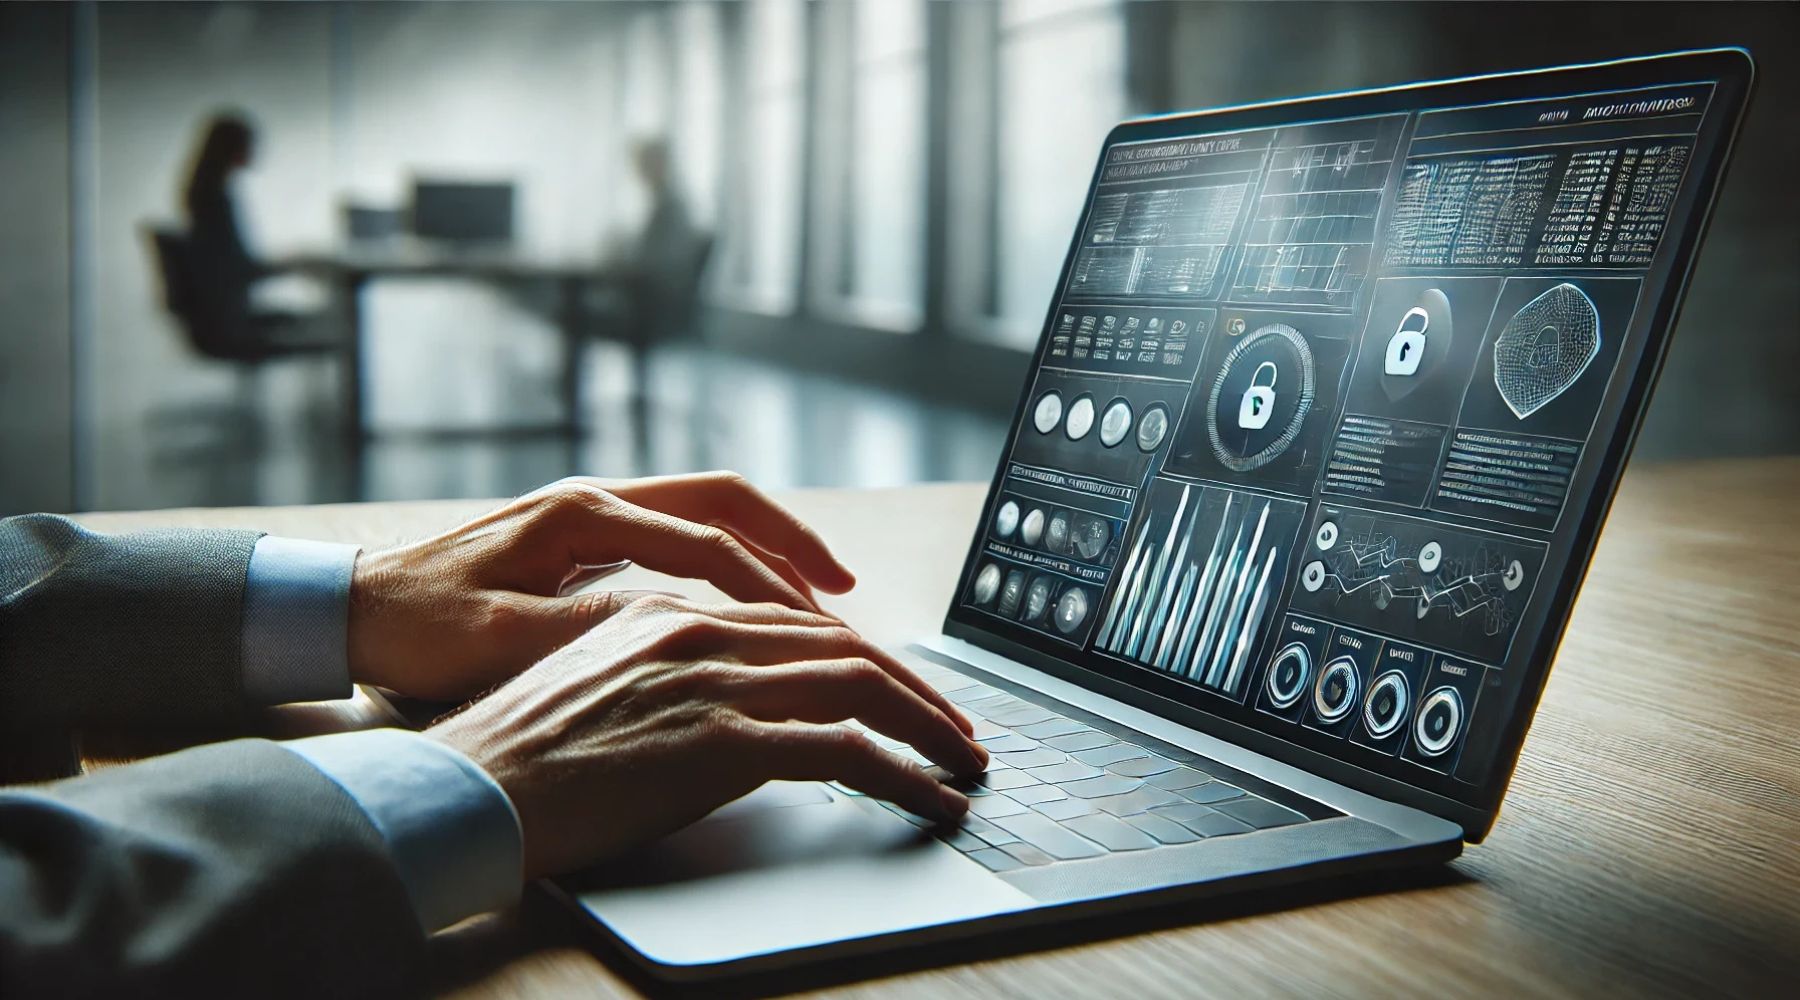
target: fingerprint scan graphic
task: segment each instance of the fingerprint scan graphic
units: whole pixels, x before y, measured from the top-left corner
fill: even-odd
[[[1501,397],[1521,421],[1563,394],[1579,379],[1600,351],[1601,335],[1598,311],[1589,297],[1575,285],[1566,282],[1554,286],[1525,305],[1507,323],[1494,343],[1494,380]]]

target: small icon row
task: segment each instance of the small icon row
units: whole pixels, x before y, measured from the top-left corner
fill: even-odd
[[[1106,405],[1104,412],[1099,414],[1099,441],[1106,448],[1116,447],[1132,434],[1134,423],[1137,448],[1146,453],[1155,451],[1165,439],[1170,428],[1170,418],[1166,404],[1159,402],[1151,403],[1140,416],[1134,414],[1131,402],[1123,397],[1116,397]],[[1083,392],[1065,406],[1063,395],[1058,390],[1050,390],[1043,393],[1032,406],[1032,425],[1039,434],[1048,435],[1060,428],[1069,441],[1082,441],[1094,430],[1098,408],[1092,395]]]
[[[1358,665],[1350,655],[1339,655],[1325,664],[1314,677],[1310,648],[1302,642],[1292,642],[1278,651],[1265,680],[1268,702],[1277,709],[1292,709],[1311,690],[1311,715],[1324,725],[1338,725],[1345,720],[1360,701],[1362,731],[1372,741],[1385,741],[1396,735],[1407,718],[1412,694],[1408,674],[1392,668],[1375,677],[1364,694]],[[1426,694],[1413,718],[1412,739],[1417,752],[1428,758],[1439,758],[1453,746],[1462,728],[1464,712],[1461,693],[1454,686],[1442,685]]]
[[[1022,508],[1019,499],[1007,497],[996,510],[993,525],[993,534],[997,540],[1021,544],[1026,547],[1042,549],[1059,556],[1073,556],[1088,562],[1098,562],[1105,553],[1114,535],[1113,523],[1105,517],[1085,512],[1030,504]]]
[[[1022,568],[1003,569],[999,562],[987,562],[977,574],[969,595],[970,603],[1005,617],[1045,631],[1052,627],[1064,637],[1077,638],[1089,615],[1091,597],[1085,587],[1061,577],[1046,573],[1033,574]]]

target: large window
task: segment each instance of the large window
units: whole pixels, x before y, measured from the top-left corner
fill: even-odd
[[[688,199],[696,224],[710,229],[716,224],[722,156],[721,130],[724,117],[725,78],[722,69],[724,57],[720,10],[715,4],[689,2],[676,7],[674,22],[678,113],[674,127],[675,175],[682,195]]]
[[[846,211],[850,241],[841,287],[858,307],[903,328],[917,322],[923,295],[923,246],[926,216],[925,194],[926,10],[920,0],[875,0],[853,6],[852,111],[849,144],[851,174]]]
[[[1000,5],[997,41],[993,236],[992,332],[1006,342],[1027,346],[1036,342],[1105,133],[1126,114],[1124,16],[1120,4],[1101,0],[1006,0]]]
[[[801,172],[804,143],[806,63],[806,9],[802,0],[757,0],[745,10],[745,109],[742,144],[741,206],[731,232],[731,273],[744,300],[755,309],[777,312],[791,310],[798,281],[801,222]]]

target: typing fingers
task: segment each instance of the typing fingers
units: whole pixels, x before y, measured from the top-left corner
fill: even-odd
[[[891,738],[905,742],[950,771],[963,775],[979,774],[987,765],[987,752],[966,737],[946,715],[874,663],[864,658],[845,658],[747,669],[734,681],[736,707],[751,717],[764,720],[833,723],[854,719]]]
[[[736,473],[715,472],[624,481],[586,479],[576,480],[639,505],[691,521],[721,527],[759,549],[788,563],[806,582],[830,593],[843,593],[855,584],[855,576],[838,561],[820,536],[800,519]]]
[[[889,800],[917,814],[946,821],[958,818],[968,810],[968,800],[961,792],[941,783],[910,761],[881,749],[859,733],[845,727],[747,720],[742,724],[749,743],[743,748],[765,780],[834,780],[865,794]]]

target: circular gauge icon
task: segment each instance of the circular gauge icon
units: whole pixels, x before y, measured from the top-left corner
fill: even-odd
[[[1038,399],[1033,412],[1033,425],[1040,434],[1047,434],[1056,428],[1062,419],[1063,411],[1062,396],[1053,390],[1045,393]]]
[[[979,572],[974,583],[972,596],[975,604],[983,605],[990,603],[998,593],[1002,582],[1002,572],[997,564],[988,563]]]
[[[1307,647],[1298,641],[1285,647],[1277,654],[1268,672],[1267,693],[1270,701],[1275,707],[1285,709],[1291,707],[1298,702],[1305,690],[1311,671],[1311,656]]]
[[[1233,472],[1249,472],[1264,467],[1283,454],[1299,436],[1316,395],[1316,363],[1309,343],[1294,327],[1273,322],[1248,333],[1230,349],[1212,380],[1205,416],[1210,445],[1218,462]]]
[[[1439,756],[1446,752],[1454,742],[1460,730],[1463,711],[1460,695],[1456,689],[1446,686],[1434,690],[1423,699],[1414,726],[1414,737],[1420,751],[1427,756]]]
[[[1105,518],[1084,514],[1076,514],[1074,521],[1072,532],[1074,550],[1079,557],[1090,562],[1099,560],[1104,553],[1111,538],[1111,525]]]
[[[1356,702],[1359,680],[1353,661],[1347,656],[1341,656],[1326,664],[1320,674],[1314,689],[1313,706],[1315,713],[1322,722],[1333,723],[1345,717]]]
[[[1441,564],[1442,552],[1441,545],[1435,541],[1429,541],[1421,549],[1418,556],[1418,566],[1421,571],[1427,573],[1435,573]]]
[[[1327,574],[1326,568],[1323,562],[1315,560],[1307,564],[1303,570],[1301,582],[1307,592],[1316,592],[1322,587],[1326,580]]]
[[[1020,538],[1027,545],[1036,546],[1044,533],[1046,518],[1042,508],[1033,508],[1025,516],[1021,524]]]
[[[1167,408],[1161,403],[1154,403],[1147,409],[1138,423],[1136,438],[1138,447],[1145,452],[1153,452],[1158,448],[1166,436],[1169,426],[1169,417]]]
[[[1081,627],[1089,610],[1089,602],[1085,591],[1078,587],[1069,587],[1057,601],[1054,622],[1057,629],[1066,635],[1072,635]]]
[[[1101,418],[1100,427],[1100,440],[1103,446],[1110,448],[1118,445],[1125,439],[1132,426],[1133,413],[1129,402],[1122,398],[1116,398],[1108,405]]]
[[[1017,504],[1011,500],[1007,500],[1001,506],[995,516],[994,528],[996,536],[1002,539],[1009,538],[1018,527],[1020,512]]]
[[[1030,584],[1026,594],[1025,602],[1024,621],[1035,624],[1041,620],[1049,606],[1051,587],[1051,581],[1045,577],[1039,577]]]
[[[1378,739],[1386,738],[1397,730],[1403,721],[1408,707],[1408,685],[1405,675],[1397,670],[1392,670],[1377,678],[1370,688],[1363,710],[1363,722],[1369,734]]]
[[[1315,544],[1320,551],[1329,551],[1335,544],[1338,538],[1338,529],[1335,522],[1327,521],[1321,523],[1315,535]]]
[[[1067,510],[1057,510],[1050,517],[1045,528],[1045,547],[1055,554],[1066,555],[1071,551],[1072,533],[1072,517]]]
[[[1081,440],[1091,431],[1095,420],[1095,405],[1091,397],[1085,394],[1075,399],[1068,409],[1065,424],[1065,433],[1070,440]]]

